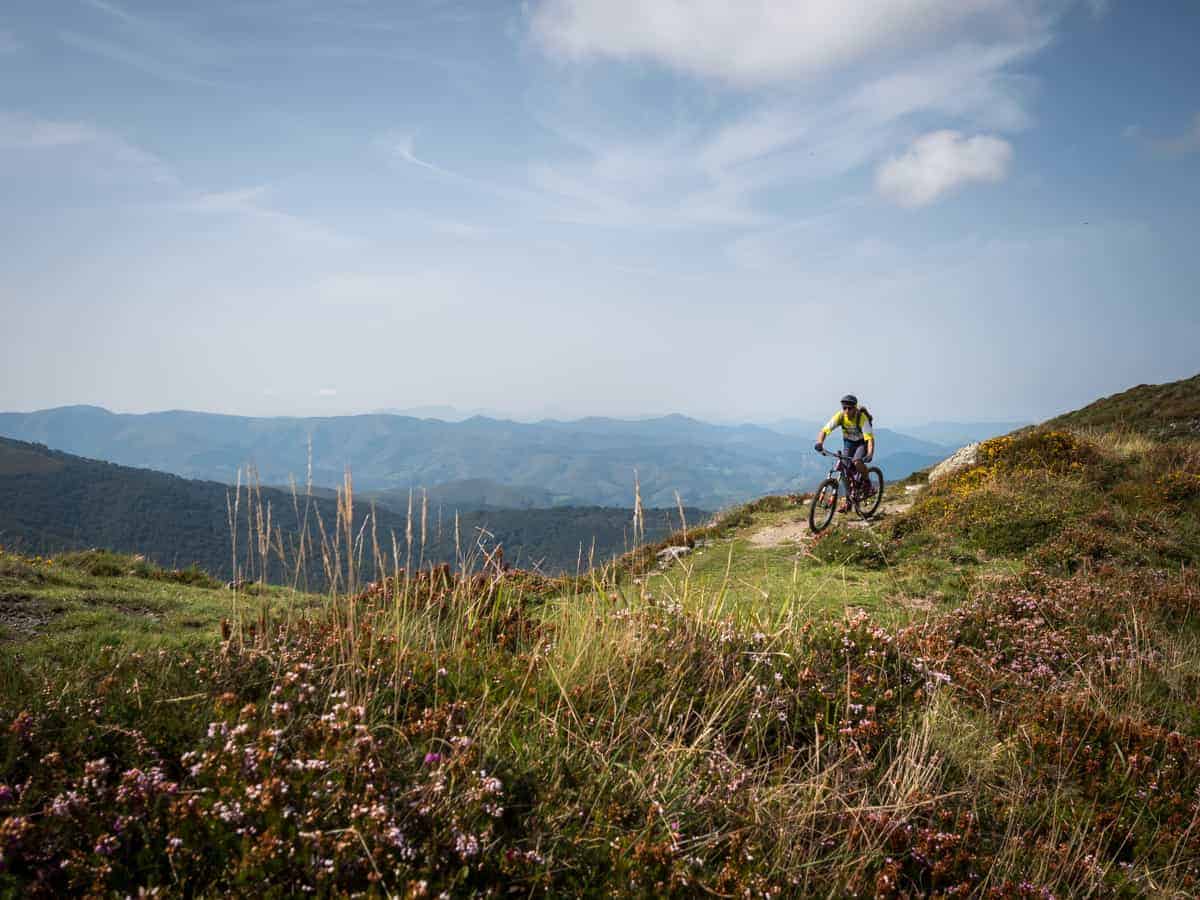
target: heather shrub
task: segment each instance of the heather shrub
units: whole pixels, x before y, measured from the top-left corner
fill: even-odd
[[[888,563],[887,551],[881,539],[866,529],[837,526],[819,534],[811,543],[811,552],[816,559],[827,564],[842,565],[855,565],[867,568],[884,568]]]

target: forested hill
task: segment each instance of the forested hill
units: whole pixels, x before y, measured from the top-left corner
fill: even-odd
[[[96,407],[74,406],[28,413],[0,413],[0,436],[43,444],[72,454],[194,478],[234,483],[237,470],[252,461],[265,484],[286,485],[294,474],[299,481],[311,461],[314,485],[330,488],[338,485],[347,466],[354,472],[356,486],[365,491],[408,491],[412,485],[462,496],[476,479],[514,489],[515,499],[476,491],[471,508],[480,508],[496,498],[516,506],[569,505],[627,506],[633,503],[633,471],[639,471],[642,501],[649,506],[674,507],[677,495],[700,508],[716,509],[766,494],[810,489],[826,466],[811,450],[811,438],[820,425],[811,422],[797,435],[752,425],[716,425],[677,415],[633,421],[602,418],[524,423],[477,417],[456,423],[391,415],[254,418],[181,411],[121,415]],[[939,461],[954,449],[885,430],[879,421],[877,459],[892,480]]]
[[[143,554],[160,565],[173,568],[195,564],[221,578],[231,577],[231,542],[227,504],[232,488],[220,483],[196,480],[77,457],[35,444],[0,438],[0,545],[30,553],[51,554],[67,549],[97,547]],[[470,550],[482,534],[488,546],[503,545],[507,562],[524,567],[538,565],[547,572],[574,571],[583,552],[584,563],[591,552],[598,561],[627,550],[632,514],[624,508],[567,507],[550,509],[462,511],[457,526],[462,544]],[[430,504],[426,517],[425,562],[456,561],[454,508]],[[290,493],[264,487],[256,497],[269,508],[286,546],[298,530],[297,504]],[[390,555],[392,532],[405,555],[407,516],[378,506],[375,533]],[[647,509],[644,516],[647,539],[654,539],[679,526],[677,510]],[[337,520],[336,501],[325,497],[311,500],[328,530]],[[239,513],[239,542],[246,548],[247,496],[243,488]],[[355,503],[354,534],[358,534],[370,511],[368,503]],[[420,519],[413,524],[415,555],[420,556]],[[698,509],[684,509],[690,521],[699,521],[706,513]],[[305,498],[299,497],[299,515],[303,520]],[[316,536],[315,514],[308,519]]]

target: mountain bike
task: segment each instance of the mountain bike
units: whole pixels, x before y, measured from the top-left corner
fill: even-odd
[[[867,520],[878,510],[884,491],[884,481],[882,471],[873,465],[865,478],[858,472],[852,457],[839,452],[820,450],[820,454],[836,459],[825,480],[821,482],[812,498],[809,514],[809,522],[812,532],[818,533],[830,524],[837,508],[839,490],[844,483],[846,494],[859,516]]]

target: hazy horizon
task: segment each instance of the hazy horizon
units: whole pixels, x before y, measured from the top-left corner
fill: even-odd
[[[791,421],[823,421],[827,416],[816,413],[811,415],[785,414],[759,420],[697,416],[671,411],[650,413],[606,414],[572,414],[566,410],[552,411],[545,415],[520,414],[497,409],[481,409],[463,410],[442,405],[409,409],[378,409],[300,413],[275,413],[243,414],[214,409],[122,409],[95,403],[67,404],[50,407],[23,409],[0,409],[0,413],[31,414],[75,407],[93,407],[117,415],[144,415],[187,413],[244,418],[331,418],[378,415],[387,415],[455,423],[476,417],[530,424],[555,421],[568,423],[590,418],[600,418],[631,422],[650,421],[676,416],[681,416],[708,424],[730,427],[744,425],[770,428]],[[1033,418],[915,418],[901,416],[897,419],[890,419],[881,425],[895,430],[936,424],[1009,425],[1033,423]],[[837,405],[831,403],[830,412]]]
[[[1200,102],[1194,87],[1200,4],[1176,0],[1148,7],[1121,0],[881,0],[872,1],[586,0],[360,2],[335,8],[300,0],[275,3],[17,0],[0,11],[0,311],[6,323],[0,410],[27,410],[86,403],[129,412],[189,408],[241,415],[332,415],[443,404],[516,418],[643,417],[674,413],[722,423],[824,418],[852,390],[888,425],[932,421],[1039,421],[1140,383],[1163,383],[1195,374],[1199,340]]]

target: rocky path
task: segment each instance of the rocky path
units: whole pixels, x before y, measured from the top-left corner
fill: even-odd
[[[807,502],[796,511],[794,520],[765,526],[750,535],[749,541],[752,546],[765,548],[804,543],[813,538],[807,521],[808,507]],[[884,500],[879,510],[871,520],[863,520],[853,513],[838,513],[834,523],[840,521],[852,527],[869,527],[871,523],[895,514],[901,513],[910,508],[919,487],[909,486],[902,489],[886,488]]]

